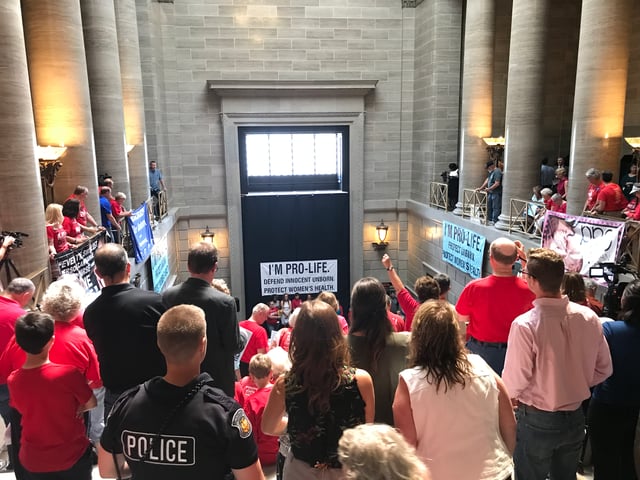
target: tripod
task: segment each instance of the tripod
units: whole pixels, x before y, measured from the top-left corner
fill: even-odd
[[[12,279],[17,277],[21,277],[21,275],[14,263],[10,257],[10,248],[6,253],[5,257],[0,261],[0,279],[2,278],[2,274],[4,274],[6,281],[6,286],[10,283]]]

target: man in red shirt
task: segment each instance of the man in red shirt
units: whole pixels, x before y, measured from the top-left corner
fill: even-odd
[[[249,319],[240,322],[239,326],[248,330],[251,334],[247,342],[246,346],[240,359],[240,372],[242,377],[249,375],[249,363],[252,357],[259,353],[266,353],[268,346],[268,342],[266,330],[262,326],[266,320],[269,314],[269,307],[263,303],[259,303],[253,307],[252,314]]]
[[[602,179],[605,183],[598,194],[594,210],[596,213],[603,214],[601,213],[620,212],[625,208],[628,202],[622,190],[618,184],[612,182],[613,175],[612,172],[606,171],[602,173]]]
[[[6,348],[14,334],[15,323],[18,318],[26,313],[24,309],[31,300],[35,291],[35,286],[31,280],[24,278],[15,278],[9,284],[0,297],[0,354]],[[8,426],[10,419],[9,395],[5,380],[0,386],[0,414]]]
[[[403,283],[392,264],[390,257],[386,254],[384,254],[381,261],[388,273],[389,278],[395,290],[398,301],[405,315],[405,327],[406,331],[411,331],[412,322],[415,312],[421,304],[428,300],[434,299],[435,300],[439,299],[440,293],[440,289],[439,285],[433,278],[426,276],[419,277],[416,281],[414,287],[418,300],[413,297],[405,287]]]
[[[499,238],[490,244],[490,264],[493,271],[492,275],[468,283],[459,297],[456,307],[461,328],[464,332],[464,325],[468,323],[467,330],[468,340],[466,346],[470,351],[479,355],[500,375],[502,371],[507,347],[507,341],[511,324],[516,317],[531,309],[535,296],[529,289],[527,284],[523,279],[513,275],[512,267],[518,257],[518,250],[514,242],[506,238]]]

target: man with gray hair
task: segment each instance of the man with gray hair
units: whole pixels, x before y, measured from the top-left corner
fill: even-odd
[[[584,207],[582,211],[596,213],[594,211],[599,193],[601,192],[605,185],[602,179],[602,175],[599,169],[593,168],[589,168],[585,174],[589,184],[587,194],[587,198]]]
[[[240,358],[240,372],[242,377],[249,375],[249,363],[252,357],[257,354],[264,354],[268,349],[268,340],[266,330],[263,326],[269,315],[269,307],[263,303],[258,303],[253,307],[251,316],[246,320],[240,322],[240,327],[249,331],[250,335],[245,347]]]
[[[32,281],[26,278],[19,277],[12,280],[0,296],[0,353],[4,351],[15,332],[15,323],[18,318],[26,313],[25,308],[32,299],[35,291],[35,286]],[[5,424],[9,424],[9,393],[6,383],[0,386],[0,415],[4,419]]]
[[[496,240],[490,244],[489,261],[494,274],[468,283],[462,292],[456,305],[456,309],[461,327],[464,332],[464,325],[468,324],[467,328],[468,340],[466,346],[470,351],[479,355],[493,368],[496,373],[501,374],[507,347],[507,341],[511,324],[516,317],[532,308],[532,302],[535,297],[523,279],[514,275],[512,268],[518,257],[524,255],[521,242],[517,244],[509,239],[503,237]]]

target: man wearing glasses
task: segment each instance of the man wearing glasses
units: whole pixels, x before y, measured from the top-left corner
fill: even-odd
[[[507,238],[499,238],[490,244],[489,259],[493,274],[470,282],[463,290],[456,305],[456,309],[461,327],[464,332],[464,325],[467,324],[467,347],[470,351],[479,355],[500,375],[503,369],[509,331],[512,321],[519,315],[531,309],[534,296],[523,279],[513,275],[512,268],[518,257],[518,245]]]
[[[517,439],[514,453],[515,475],[518,480],[575,479],[584,437],[584,415],[580,404],[590,396],[590,388],[604,381],[612,372],[612,361],[599,319],[591,309],[572,302],[561,294],[561,285],[565,269],[563,258],[557,253],[548,249],[538,248],[530,250],[526,270],[522,272],[530,289],[535,295],[534,307],[514,320],[510,331],[503,374],[503,380],[517,409]]]

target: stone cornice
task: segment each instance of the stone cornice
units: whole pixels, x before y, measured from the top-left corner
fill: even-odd
[[[364,96],[374,91],[378,82],[377,80],[329,81],[278,81],[224,80],[209,80],[206,87],[220,97],[270,97],[321,96]]]

